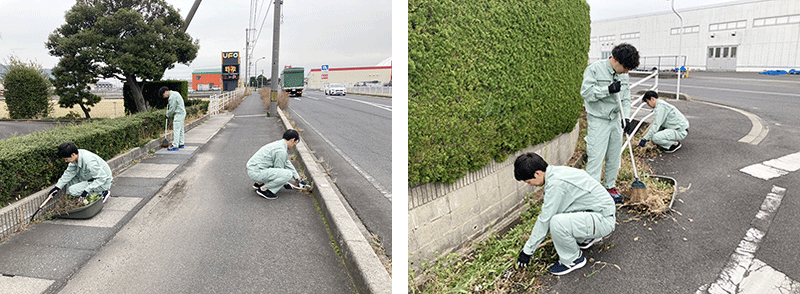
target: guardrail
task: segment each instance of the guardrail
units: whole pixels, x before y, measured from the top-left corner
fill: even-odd
[[[358,87],[347,87],[347,92],[350,93],[368,94],[385,95],[391,97],[392,95],[392,87],[387,86],[375,87],[363,86]]]
[[[213,95],[209,97],[209,113],[213,115],[219,114],[220,111],[227,108],[235,98],[239,97],[244,95],[245,88],[237,88],[236,90]]]

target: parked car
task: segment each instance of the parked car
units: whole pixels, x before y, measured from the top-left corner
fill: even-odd
[[[347,91],[346,87],[342,84],[338,83],[332,83],[326,91],[326,95],[340,95],[345,96]]]
[[[390,80],[389,82],[384,84],[383,86],[386,87],[392,87],[392,81]]]
[[[327,90],[329,89],[330,85],[329,83],[325,83],[321,86],[320,90],[324,92],[327,96],[328,91]]]
[[[381,86],[381,82],[377,80],[373,80],[371,81],[367,81],[365,82],[367,86],[374,87],[379,87]]]
[[[367,86],[366,82],[360,81],[362,82],[356,82],[354,85],[354,87],[362,87]]]

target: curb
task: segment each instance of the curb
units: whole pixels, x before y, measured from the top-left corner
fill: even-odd
[[[339,248],[347,270],[357,288],[360,293],[392,293],[392,280],[379,258],[352,218],[339,198],[332,180],[323,171],[302,139],[295,147],[296,151],[300,156],[299,162],[312,179],[313,188],[312,192],[323,213],[332,236]],[[281,108],[276,108],[281,120],[287,129],[293,128],[290,121]]]

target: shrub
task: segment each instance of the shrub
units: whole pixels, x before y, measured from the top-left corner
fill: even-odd
[[[510,154],[526,147],[545,142],[573,128],[584,104],[579,93],[583,70],[587,66],[590,31],[589,6],[582,0],[548,1],[433,1],[409,0],[409,52],[408,179],[409,185],[432,182],[451,183],[471,171],[479,170],[491,160],[502,161]]]
[[[49,78],[40,65],[33,62],[25,63],[12,55],[8,61],[7,72],[0,77],[0,83],[5,84],[5,92],[6,102],[10,118],[15,119],[25,119],[41,117],[45,117],[52,111],[52,107],[48,101],[50,84]]]

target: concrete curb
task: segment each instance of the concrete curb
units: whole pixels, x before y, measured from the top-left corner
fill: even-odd
[[[31,216],[48,196],[48,192],[55,185],[52,185],[44,189],[34,193],[1,209],[0,210],[0,241],[22,229],[28,223]],[[142,147],[136,147],[125,153],[117,156],[107,161],[114,175],[132,163],[132,162],[141,158],[149,153],[150,149],[160,149],[161,137],[150,141]],[[210,113],[185,126],[185,130],[188,131],[210,118]],[[51,201],[41,209],[45,211],[53,207],[57,202]],[[172,135],[171,132],[166,135],[170,139]]]
[[[300,142],[295,147],[296,151],[300,156],[299,162],[311,178],[314,187],[313,194],[320,207],[332,235],[340,251],[346,267],[357,288],[360,293],[392,293],[392,280],[379,258],[352,218],[339,198],[332,181],[325,173],[301,138]],[[283,111],[278,108],[278,113],[287,130],[293,128],[292,124]]]

